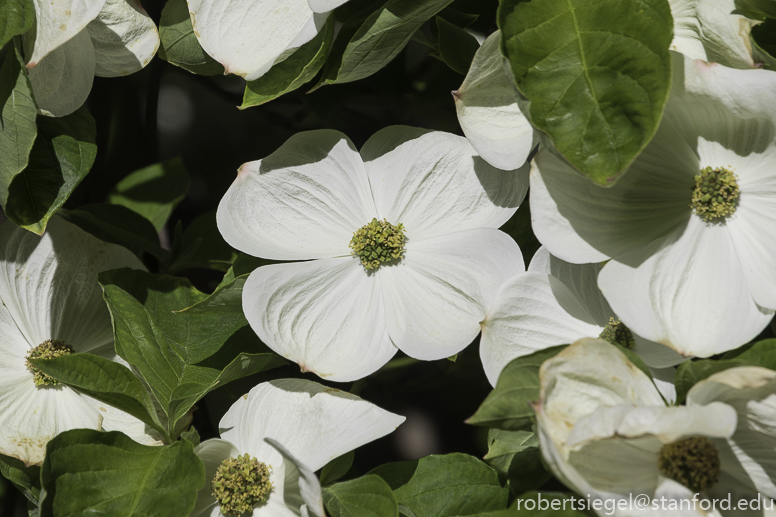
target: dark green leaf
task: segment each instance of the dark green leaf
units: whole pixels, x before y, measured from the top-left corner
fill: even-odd
[[[201,47],[193,29],[186,0],[168,0],[163,8],[159,25],[160,44],[158,54],[161,59],[199,75],[224,75],[224,70],[223,66],[211,58]]]
[[[465,28],[474,23],[480,17],[476,14],[471,14],[465,13],[450,6],[448,6],[439,12],[439,16],[443,18],[447,21],[461,28]]]
[[[96,399],[111,405],[137,418],[158,431],[169,441],[166,430],[159,421],[152,401],[143,385],[129,369],[118,363],[93,354],[83,353],[45,360],[31,360],[33,364],[46,374]]]
[[[733,359],[745,361],[769,369],[776,370],[776,339],[765,339],[729,352],[723,355],[721,359]]]
[[[488,442],[489,450],[484,460],[508,479],[509,486],[512,493],[518,495],[528,490],[535,489],[544,484],[551,476],[544,468],[538,439],[533,432],[525,431],[508,431],[496,429],[489,430]]]
[[[776,18],[776,0],[735,0],[736,13],[741,14],[751,19],[764,20],[768,18],[772,19]]]
[[[150,221],[157,232],[161,231],[175,208],[185,196],[189,185],[189,175],[180,159],[176,158],[141,169],[130,174],[119,182],[108,197],[108,202],[113,204],[122,205],[132,210]]]
[[[331,517],[398,517],[397,501],[389,486],[377,475],[367,475],[360,478],[323,488],[322,494],[326,509]]]
[[[13,37],[24,33],[31,29],[34,22],[34,6],[32,0],[0,0],[0,27],[0,50]]]
[[[173,249],[173,260],[167,271],[172,274],[180,273],[195,268],[206,268],[225,272],[229,270],[238,255],[234,249],[228,245],[221,235],[217,227],[215,211],[211,211],[200,215],[188,224],[183,232],[176,226]]]
[[[354,457],[354,450],[347,453],[332,460],[323,467],[320,476],[320,481],[321,485],[328,485],[336,481],[346,474],[352,465]]]
[[[194,426],[192,426],[186,431],[181,434],[181,438],[188,441],[195,447],[200,444],[200,436],[198,432]]]
[[[690,389],[698,382],[705,379],[714,374],[727,369],[740,366],[751,366],[754,364],[745,360],[733,359],[728,360],[709,360],[687,361],[679,365],[674,381],[677,393],[676,400],[678,405],[683,403]]]
[[[497,473],[480,460],[464,454],[454,453],[441,456],[433,455],[417,460],[385,464],[369,472],[383,478],[393,490],[398,502],[406,506],[418,517],[450,517],[470,515],[482,512],[506,509],[509,493],[508,489],[500,485]]]
[[[534,412],[529,403],[538,400],[540,387],[539,378],[539,368],[543,362],[559,353],[566,345],[562,345],[538,351],[530,355],[517,358],[510,362],[500,374],[496,387],[488,396],[473,416],[468,419],[467,424],[480,425],[508,430],[520,430],[530,426]]]
[[[195,505],[197,491],[205,485],[204,465],[194,453],[192,444],[185,441],[162,447],[152,447],[141,445],[119,432],[105,433],[82,428],[61,433],[48,443],[46,457],[41,473],[41,480],[45,493],[41,502],[41,517],[108,515],[115,517],[141,516],[146,517],[186,517]]]
[[[500,5],[498,23],[502,33],[502,51],[510,62],[517,88],[527,100],[523,110],[534,126],[547,134],[558,151],[585,176],[601,185],[612,185],[651,140],[660,122],[671,84],[671,62],[669,47],[673,37],[673,23],[668,0],[503,0]]]
[[[24,494],[27,499],[33,503],[37,503],[39,498],[40,486],[40,466],[34,466],[27,467],[24,463],[16,458],[11,457],[0,454],[0,474],[9,481]]]
[[[6,216],[20,226],[38,234],[42,234],[50,217],[63,205],[73,191],[90,170],[95,158],[97,149],[95,144],[96,128],[95,121],[84,106],[75,112],[64,117],[56,118],[39,115],[37,121],[38,135],[31,150],[28,166],[11,181],[8,190],[8,196],[5,208]]]
[[[170,253],[161,247],[158,235],[152,224],[146,219],[135,212],[121,205],[101,204],[85,205],[74,211],[62,211],[61,215],[69,221],[102,240],[123,246],[142,258],[144,253],[152,254],[162,265],[170,260]]]
[[[368,77],[384,67],[401,51],[421,25],[453,1],[451,0],[428,0],[421,2],[417,0],[390,0],[387,4],[379,8],[364,19],[359,16],[344,25],[338,35],[318,86],[326,84],[347,83]]]
[[[272,66],[268,72],[256,80],[247,82],[241,109],[261,105],[298,88],[312,79],[315,74],[322,68],[332,44],[334,31],[334,17],[330,16],[322,30],[312,40],[298,48],[285,60]]]
[[[4,208],[7,203],[9,186],[14,177],[27,167],[30,153],[37,135],[36,115],[37,108],[33,98],[32,89],[20,51],[15,46],[9,49],[0,71],[0,201]],[[17,4],[17,0],[0,0],[0,13],[4,8],[13,10]],[[2,34],[2,21],[0,21],[0,34]]]
[[[475,54],[479,47],[476,38],[463,29],[447,21],[440,16],[436,16],[436,21],[438,32],[439,51],[442,58],[453,70],[463,75],[466,75]]]

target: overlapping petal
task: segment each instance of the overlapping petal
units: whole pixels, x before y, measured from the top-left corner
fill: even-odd
[[[198,491],[196,502],[190,517],[196,517],[203,514],[209,515],[213,517],[219,517],[222,515],[216,499],[212,494],[213,490],[211,484],[218,468],[222,462],[231,457],[235,457],[241,454],[241,451],[228,441],[216,438],[212,438],[201,443],[194,449],[195,453],[203,463],[205,470],[205,476],[206,482],[204,487]]]
[[[298,363],[303,370],[311,371],[324,378],[336,381],[356,380],[374,372],[386,363],[397,351],[388,335],[383,299],[378,285],[364,269],[356,256],[265,266],[254,271],[246,282],[243,291],[243,309],[252,328],[267,345],[280,355]]]
[[[503,171],[493,167],[483,160],[465,138],[451,134],[401,126],[392,126],[375,133],[362,148],[361,152],[368,174],[379,219],[385,218],[392,224],[404,224],[410,242],[458,231],[484,227],[497,228],[506,222],[515,212],[525,196],[528,185],[526,171]]]
[[[265,437],[265,441],[278,451],[283,457],[285,466],[284,481],[282,496],[282,505],[289,515],[300,515],[304,517],[326,517],[323,502],[320,483],[312,470],[300,461],[277,440]],[[257,515],[282,516],[282,512],[276,511],[280,508],[268,508],[274,503],[268,501],[267,509],[262,512],[260,508]]]
[[[351,254],[348,246],[355,231],[377,217],[364,166],[358,153],[348,138],[339,132],[328,130],[300,133],[291,138],[274,153],[262,160],[245,164],[241,167],[237,178],[219,204],[217,216],[219,230],[229,244],[245,253],[270,259],[291,260],[343,256]]]
[[[405,258],[399,264],[380,267],[377,276],[385,301],[386,323],[389,333],[395,345],[409,356],[424,360],[442,359],[458,353],[476,337],[480,330],[480,325],[500,285],[509,278],[524,271],[522,256],[517,245],[509,236],[498,230],[486,228],[479,228],[407,243]]]
[[[47,55],[80,33],[98,15],[106,0],[33,0],[36,18],[36,25],[32,35],[26,43],[26,48],[28,67],[34,67]]]
[[[470,143],[483,159],[495,167],[505,170],[517,169],[525,163],[531,151],[537,142],[532,126],[519,109],[517,102],[517,92],[511,76],[504,64],[499,45],[501,35],[500,31],[496,31],[487,38],[475,55],[465,79],[460,88],[454,93],[455,105],[460,125]]]

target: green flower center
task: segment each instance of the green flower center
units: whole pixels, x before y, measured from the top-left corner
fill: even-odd
[[[740,194],[736,174],[724,168],[713,169],[707,166],[695,176],[695,185],[692,198],[691,207],[698,216],[707,221],[731,215],[735,212]]]
[[[349,246],[353,250],[352,253],[360,258],[362,264],[367,270],[374,269],[386,262],[402,259],[404,255],[404,249],[405,237],[403,224],[395,226],[385,220],[379,221],[374,217],[372,221],[355,232]]]
[[[273,488],[272,484],[269,478],[271,467],[246,454],[224,460],[217,470],[211,485],[213,491],[212,495],[217,499],[221,506],[222,514],[238,516],[250,511],[257,505],[266,502]]]
[[[675,442],[663,445],[658,455],[659,469],[665,476],[674,480],[695,492],[701,492],[709,489],[718,482],[720,473],[720,462],[718,452],[711,440],[705,437],[696,436],[679,440]]]
[[[27,358],[26,365],[28,369],[33,375],[33,379],[36,386],[55,386],[62,383],[42,372],[29,361],[31,359],[51,359],[75,353],[74,348],[62,341],[49,339],[29,351],[26,357]]]
[[[626,348],[631,349],[635,346],[635,340],[633,334],[621,321],[610,317],[609,322],[598,337],[612,344],[619,345]]]

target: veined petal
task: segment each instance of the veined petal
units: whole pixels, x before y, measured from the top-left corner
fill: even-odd
[[[378,216],[371,197],[367,176],[361,159],[350,140],[343,134],[330,130],[319,130],[296,134],[265,159],[245,164],[239,169],[238,176],[219,204],[217,218],[219,230],[229,244],[243,252],[270,259],[291,260],[343,256],[350,255],[349,244],[355,231]]]
[[[113,77],[127,75],[136,72],[146,66],[156,53],[159,45],[159,36],[156,26],[137,0],[107,0],[96,19],[89,23],[87,29],[92,40],[96,57],[96,67],[95,74],[102,77]]]
[[[670,48],[691,58],[716,63],[735,68],[754,68],[750,38],[751,27],[759,23],[734,13],[736,9],[735,0],[669,0],[674,24],[674,38]]]
[[[231,443],[225,440],[215,438],[204,441],[194,448],[195,453],[204,464],[206,481],[204,487],[198,491],[196,503],[190,517],[196,517],[203,514],[217,516],[221,514],[219,504],[212,494],[213,490],[211,484],[221,463],[231,457],[236,457],[242,453]]]
[[[283,456],[286,467],[283,494],[283,502],[289,511],[289,515],[301,515],[305,517],[325,517],[325,514],[320,484],[313,471],[296,458],[292,453],[276,440],[271,438],[265,438],[266,442],[274,448]],[[276,511],[271,515],[277,515]],[[268,517],[271,512],[267,511]],[[262,514],[257,512],[259,516]]]
[[[76,428],[101,429],[102,418],[98,411],[91,407],[79,394],[65,386],[36,388],[31,372],[25,371],[21,373],[15,373],[0,379],[0,454],[17,458],[29,465],[42,464],[47,442],[61,432]]]
[[[14,321],[11,314],[5,304],[1,302],[0,307],[0,378],[20,373],[26,371],[26,355],[32,347],[37,346],[38,343],[31,345],[27,340],[24,334]],[[3,296],[0,296],[0,301],[2,301]]]
[[[252,328],[271,349],[287,359],[298,363],[304,371],[311,371],[326,379],[341,382],[356,380],[371,374],[385,364],[397,351],[386,330],[384,304],[377,278],[366,272],[356,256],[260,267],[251,274],[243,288],[243,309]]]
[[[501,286],[482,326],[482,335],[480,343],[480,353],[486,375],[494,387],[504,367],[513,359],[556,345],[571,343],[585,337],[598,337],[604,328],[597,325],[586,309],[568,288],[558,279],[548,275],[529,271],[511,278]]]
[[[729,232],[724,224],[710,224],[693,215],[683,231],[611,261],[599,273],[599,285],[613,308],[625,324],[635,333],[645,338],[668,346],[686,356],[706,357],[736,348],[757,336],[773,317],[773,311],[759,308],[751,297]]]
[[[517,245],[506,233],[488,227],[447,234],[414,242],[408,240],[404,259],[397,264],[381,266],[376,275],[384,295],[388,332],[396,346],[409,356],[424,360],[434,360],[452,356],[465,348],[476,336],[500,285],[511,277],[524,271],[522,256]]]
[[[541,403],[546,422],[545,429],[557,443],[565,443],[569,433],[579,419],[592,413],[600,407],[624,405],[647,406],[660,406],[664,405],[659,393],[647,375],[637,368],[617,348],[602,340],[585,338],[577,341],[543,364],[540,369]]]
[[[33,347],[49,339],[58,339],[66,342],[79,352],[86,352],[113,341],[113,333],[109,314],[96,277],[102,271],[124,267],[145,269],[135,256],[123,247],[103,242],[63,219],[54,216],[49,223],[46,233],[41,237],[15,226],[9,221],[0,226],[0,295],[11,316],[28,343]]]
[[[527,189],[527,170],[513,171],[502,171],[491,166],[480,157],[465,138],[447,133],[400,126],[392,126],[375,133],[362,148],[361,152],[368,174],[379,218],[385,218],[392,224],[404,223],[408,240],[417,241],[456,231],[485,227],[497,228],[506,222],[515,212],[525,196]]]
[[[97,16],[106,0],[33,0],[36,17],[36,24],[33,37],[26,46],[28,67],[35,67],[43,58],[78,34]]]
[[[84,103],[90,92],[95,72],[95,57],[93,45],[87,31],[83,30],[75,35],[65,43],[51,51],[44,60],[28,70],[28,75],[31,82],[36,103],[39,109],[45,114],[57,117],[63,117],[75,111]]]
[[[460,88],[453,93],[459,122],[464,133],[471,144],[481,157],[494,167],[505,170],[512,170],[521,167],[526,161],[537,140],[532,126],[519,109],[517,102],[517,92],[511,76],[505,69],[499,46],[501,31],[496,31],[487,38],[475,55],[465,79]]]
[[[308,3],[311,10],[317,13],[325,13],[331,11],[340,6],[346,3],[349,0],[308,0]]]
[[[299,46],[313,38],[322,24],[316,27],[314,13],[308,4],[308,0],[188,0],[193,28],[202,47],[210,56],[223,65],[227,73],[239,75],[250,81],[266,73],[280,54],[288,48]]]
[[[260,384],[235,402],[220,422],[221,435],[242,450],[256,456],[259,460],[270,451],[279,454],[276,449],[264,442],[266,437],[283,442],[283,446],[312,471],[318,470],[331,460],[354,449],[391,433],[404,421],[404,417],[390,413],[352,394],[301,379],[279,379]]]

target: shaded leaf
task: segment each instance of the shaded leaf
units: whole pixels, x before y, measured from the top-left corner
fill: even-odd
[[[40,466],[34,466],[26,467],[24,463],[18,459],[0,454],[0,474],[12,483],[19,491],[23,493],[28,500],[33,503],[37,503],[40,491]]]
[[[508,479],[509,487],[513,494],[518,495],[528,490],[535,489],[544,484],[551,476],[544,468],[538,439],[533,432],[525,431],[509,431],[497,429],[490,429],[488,437],[488,452],[483,459],[492,467]]]
[[[349,451],[349,452],[332,460],[323,467],[319,476],[321,485],[327,485],[333,483],[346,474],[353,464],[354,455],[354,451]]]
[[[163,8],[159,24],[160,45],[157,53],[161,59],[199,75],[224,75],[224,69],[222,65],[211,58],[201,47],[194,32],[186,0],[168,0]]]
[[[3,13],[0,17],[0,50],[13,37],[24,33],[31,29],[34,22],[34,6],[32,0],[0,0],[0,13]]]
[[[322,493],[325,506],[331,517],[398,517],[398,508],[396,498],[388,485],[377,475],[367,475],[360,478],[322,488]]]
[[[177,274],[195,268],[206,268],[225,272],[229,270],[239,253],[228,245],[221,235],[217,227],[215,211],[201,214],[188,224],[185,229],[181,231],[180,224],[176,227],[174,235],[173,254],[172,262],[166,271],[172,274]]]
[[[479,48],[479,44],[476,38],[463,29],[446,20],[440,16],[436,16],[436,23],[438,30],[438,41],[440,56],[453,70],[463,75],[466,75],[476,52]]]

